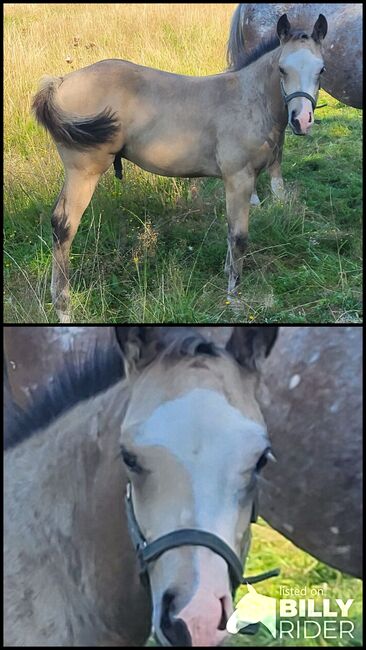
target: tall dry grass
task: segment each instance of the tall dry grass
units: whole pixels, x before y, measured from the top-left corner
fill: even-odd
[[[29,120],[29,111],[32,95],[36,90],[39,78],[46,74],[60,75],[107,58],[119,58],[126,59],[145,65],[181,73],[202,75],[221,71],[225,64],[225,47],[230,21],[235,5],[231,4],[72,4],[29,4],[4,4],[5,24],[4,52],[5,56],[4,75],[5,122],[8,136],[15,135],[20,124]]]

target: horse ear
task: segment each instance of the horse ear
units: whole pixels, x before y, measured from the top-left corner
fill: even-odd
[[[266,326],[259,327],[251,326],[237,326],[233,328],[233,334],[226,348],[236,359],[239,364],[251,370],[260,370],[263,361],[269,354],[275,342],[278,332],[278,327]]]
[[[166,343],[164,335],[164,327],[156,326],[115,326],[115,332],[116,338],[123,357],[126,374],[128,374],[130,369],[137,366],[141,368],[154,360],[159,352],[165,347]]]
[[[131,365],[135,365],[141,359],[143,345],[145,344],[146,334],[146,328],[135,326],[117,326],[114,328],[118,345],[121,351],[124,360],[126,375]]]
[[[327,33],[328,28],[328,24],[326,19],[324,15],[323,14],[319,14],[319,16],[314,26],[313,31],[311,36],[315,42],[319,43],[320,42],[324,39]]]
[[[288,39],[290,35],[291,25],[287,17],[287,14],[283,14],[279,19],[277,25],[277,34],[281,42],[286,42]]]

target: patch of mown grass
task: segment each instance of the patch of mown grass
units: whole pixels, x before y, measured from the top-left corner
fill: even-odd
[[[258,187],[261,205],[251,209],[248,247],[238,299],[232,307],[226,304],[226,278],[224,274],[227,232],[223,183],[216,179],[172,179],[151,175],[124,160],[124,182],[117,181],[110,170],[103,178],[83,218],[71,252],[73,318],[75,322],[206,322],[277,322],[281,323],[360,322],[362,318],[361,247],[361,111],[345,106],[321,92],[320,104],[326,99],[327,107],[319,111],[313,133],[305,139],[287,133],[282,165],[288,198],[283,203],[271,198],[267,173],[260,177]],[[182,73],[209,74],[225,68],[225,42],[234,5],[174,5],[174,10],[167,5],[69,5],[66,13],[57,5],[15,5],[7,10],[8,22],[5,26],[5,127],[4,312],[6,322],[56,322],[49,291],[51,256],[50,211],[63,182],[62,167],[57,153],[47,134],[36,125],[29,112],[31,97],[43,73],[60,74],[104,58],[116,56]],[[108,39],[102,39],[103,25],[108,26]],[[65,58],[71,51],[73,62],[67,65]],[[74,48],[74,37],[80,39]]]

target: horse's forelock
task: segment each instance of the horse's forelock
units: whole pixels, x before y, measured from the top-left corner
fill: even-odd
[[[117,334],[127,366],[131,369],[141,370],[156,360],[164,360],[188,356],[194,356],[198,354],[207,354],[213,356],[218,356],[224,352],[224,346],[194,328],[184,326],[168,327],[149,327],[131,328],[130,333],[123,333],[124,337],[123,342],[121,336]]]
[[[214,356],[231,356],[235,361],[251,370],[259,370],[260,361],[268,355],[277,335],[278,327],[268,327],[264,329],[259,327],[249,326],[242,328],[238,326],[230,328],[224,327],[225,331],[224,335],[218,333],[215,328],[201,328],[185,326],[161,327],[153,326],[131,328],[130,332],[124,331],[117,335],[126,363],[127,369],[139,371],[158,359],[163,360],[204,354]]]
[[[296,30],[292,31],[291,30],[289,40],[297,41],[300,40],[307,40],[311,38],[310,34],[308,34],[305,30],[301,29]]]

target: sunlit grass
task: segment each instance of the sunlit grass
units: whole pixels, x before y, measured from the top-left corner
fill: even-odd
[[[288,540],[267,525],[263,520],[259,519],[258,524],[252,526],[253,536],[250,553],[246,564],[245,575],[255,575],[277,567],[282,571],[279,577],[269,579],[254,586],[258,593],[278,599],[281,597],[280,587],[295,588],[307,591],[303,598],[314,598],[317,610],[321,609],[323,598],[329,598],[332,605],[335,606],[335,599],[339,598],[346,602],[349,598],[354,601],[349,610],[349,618],[354,624],[353,639],[345,635],[342,640],[338,635],[335,639],[325,638],[323,634],[324,629],[323,621],[329,619],[321,617],[316,619],[321,626],[321,633],[313,639],[303,637],[303,619],[294,616],[294,623],[300,621],[301,627],[300,638],[288,638],[274,639],[269,631],[261,624],[258,632],[253,637],[239,634],[230,636],[225,642],[224,646],[243,646],[250,647],[273,646],[362,646],[362,582],[324,564],[295,546]],[[243,586],[236,591],[235,602],[245,595],[247,588]],[[324,596],[310,595],[313,588],[317,590],[323,589]],[[149,645],[156,645],[151,638]],[[294,596],[295,601],[301,596]]]
[[[341,598],[344,602],[351,597],[354,601],[350,609],[350,619],[355,624],[354,639],[345,636],[343,640],[338,637],[334,639],[325,638],[322,633],[313,639],[303,637],[303,626],[299,639],[281,638],[280,646],[339,646],[346,645],[357,646],[362,644],[362,582],[338,571],[324,564],[295,546],[288,540],[267,525],[263,520],[259,520],[259,525],[253,526],[254,532],[250,555],[246,568],[246,575],[254,575],[276,567],[282,569],[279,577],[270,579],[256,586],[257,591],[261,594],[279,599],[281,596],[280,587],[289,587],[307,590],[303,598],[314,598],[317,608],[321,608],[323,598],[329,598],[333,605],[336,598]],[[267,629],[262,624],[259,631],[255,637],[236,635],[226,645],[254,646],[269,645],[279,645],[279,641],[274,639]],[[237,589],[236,602],[246,593],[246,586]],[[312,588],[324,590],[324,596],[311,595]],[[320,617],[317,621],[321,624],[322,632],[324,628],[322,622],[327,618]],[[293,622],[304,623],[300,617],[295,617]],[[295,601],[301,596],[294,596]]]

